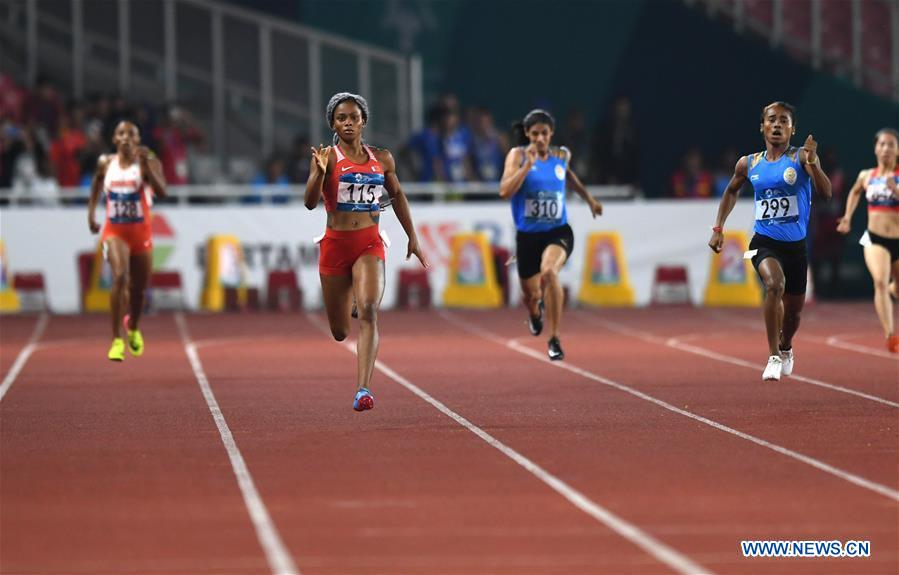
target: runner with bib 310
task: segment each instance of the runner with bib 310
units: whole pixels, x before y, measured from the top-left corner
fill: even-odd
[[[548,310],[550,337],[548,341],[548,355],[551,360],[563,360],[564,356],[559,337],[564,294],[558,275],[572,252],[574,243],[573,231],[567,222],[566,188],[572,189],[586,201],[593,216],[602,215],[602,205],[590,195],[570,167],[571,153],[566,147],[550,147],[555,123],[553,117],[545,110],[535,109],[513,127],[519,146],[512,149],[507,156],[500,185],[500,197],[511,200],[513,216],[516,227],[516,256],[524,303],[529,312],[528,325],[531,335],[538,336],[543,330],[544,309]]]
[[[812,199],[812,187],[827,201],[831,196],[831,182],[820,166],[817,154],[817,143],[810,133],[801,149],[790,145],[790,139],[796,132],[796,108],[779,100],[766,106],[762,111],[760,128],[767,150],[740,158],[720,203],[717,217],[708,246],[718,254],[723,246],[723,227],[735,204],[741,188],[748,179],[754,189],[755,203],[754,234],[747,253],[765,286],[764,313],[770,357],[763,372],[763,380],[779,380],[782,375],[792,375],[794,361],[792,340],[799,326],[801,312],[804,305],[808,270],[806,239]]]

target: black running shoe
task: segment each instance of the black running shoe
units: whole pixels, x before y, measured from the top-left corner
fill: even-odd
[[[553,337],[548,340],[548,355],[551,360],[555,361],[564,359],[564,352],[561,347],[559,337]]]
[[[528,326],[530,333],[534,336],[539,336],[541,333],[543,328],[544,306],[543,299],[538,304],[539,315],[536,318],[529,316],[528,321]]]

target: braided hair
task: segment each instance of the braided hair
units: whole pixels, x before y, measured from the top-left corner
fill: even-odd
[[[367,124],[369,116],[369,107],[366,99],[359,95],[347,92],[341,92],[333,95],[328,102],[326,109],[326,118],[329,127],[333,127],[335,109],[338,105],[346,101],[352,101],[360,108],[362,117],[363,123]],[[337,133],[335,132],[332,139],[333,144],[336,145],[339,139]]]

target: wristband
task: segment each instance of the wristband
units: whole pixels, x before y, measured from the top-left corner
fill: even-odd
[[[720,233],[723,232],[723,227],[721,226],[713,226],[712,229],[712,231],[716,233]]]

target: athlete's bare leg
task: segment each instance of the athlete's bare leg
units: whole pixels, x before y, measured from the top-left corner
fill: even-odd
[[[541,289],[548,314],[550,337],[558,337],[564,301],[564,292],[559,278],[559,274],[567,259],[567,254],[561,246],[552,243],[543,251],[541,262],[540,279]]]
[[[384,261],[374,255],[366,255],[359,258],[353,265],[353,288],[358,312],[359,326],[359,336],[357,340],[357,353],[358,359],[357,388],[370,388],[371,378],[379,346],[379,336],[377,322],[378,311],[383,296],[385,280]]]
[[[130,256],[129,288],[128,293],[130,298],[129,305],[129,322],[128,329],[134,330],[139,329],[139,324],[144,306],[145,296],[152,271],[152,253],[149,252]]]
[[[129,276],[130,251],[127,243],[118,237],[113,236],[105,239],[106,256],[112,270],[112,282],[110,294],[111,322],[113,338],[122,338],[122,320],[125,309]]]
[[[320,275],[323,293],[323,302],[328,318],[330,329],[335,340],[342,341],[348,337],[350,330],[350,314],[353,280],[352,275]]]
[[[785,278],[783,270],[778,260],[773,257],[767,257],[758,265],[758,270],[763,282],[765,289],[764,314],[770,356],[779,356],[780,333],[783,327],[784,309],[783,297],[785,286]]]
[[[865,261],[873,280],[874,288],[874,303],[877,315],[880,321],[885,337],[894,335],[894,323],[892,310],[893,306],[890,297],[890,279],[891,271],[896,275],[895,270],[891,270],[890,257],[889,251],[882,246],[877,244],[864,247],[864,255]],[[899,269],[895,264],[893,268]]]

